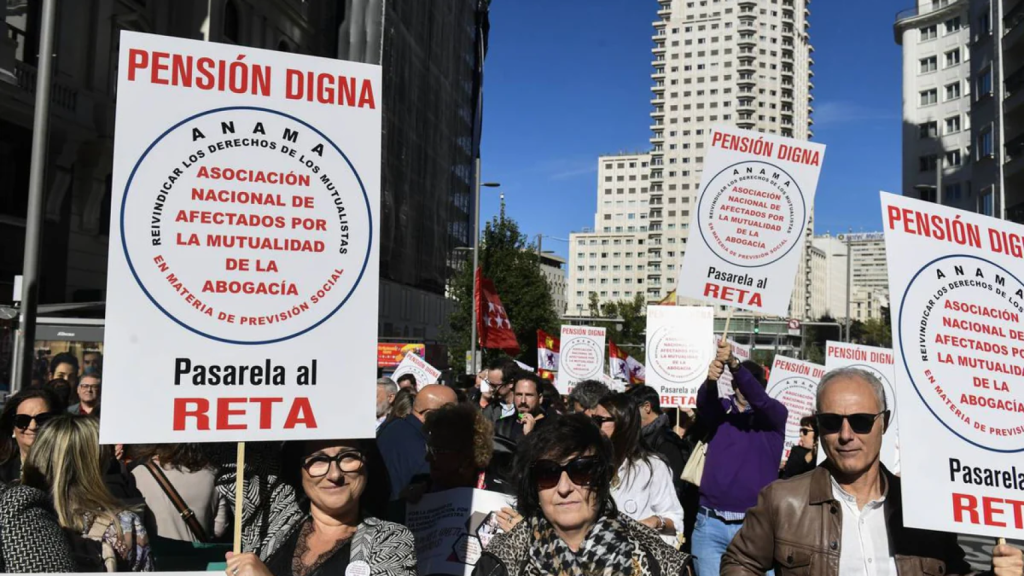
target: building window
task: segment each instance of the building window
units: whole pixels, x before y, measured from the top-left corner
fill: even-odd
[[[960,17],[956,17],[945,21],[944,25],[945,29],[945,34],[950,34],[960,30],[961,26],[961,22]]]
[[[919,72],[923,74],[932,72],[936,71],[937,67],[937,56],[931,56],[929,57],[920,59],[920,68]]]
[[[936,121],[929,121],[931,122],[926,122],[919,125],[919,138],[922,139],[935,138],[937,135],[937,130],[938,130]]]
[[[933,105],[937,103],[937,89],[931,89],[919,92],[920,98],[920,106],[924,106]]]
[[[951,134],[960,132],[961,128],[961,119],[959,115],[951,117],[945,119],[945,134]]]
[[[990,14],[986,8],[978,18],[978,24],[976,32],[976,36],[988,36],[991,32],[991,23]]]
[[[977,140],[977,152],[979,160],[985,158],[991,157],[993,154],[993,136],[991,127],[986,127],[980,131]]]
[[[983,215],[988,216],[994,216],[994,204],[992,191],[991,187],[983,191],[979,198],[978,212]]]
[[[945,100],[948,101],[960,98],[961,94],[960,83],[956,81],[956,83],[945,85]]]
[[[933,25],[921,28],[920,29],[920,41],[926,41],[931,40],[937,38],[937,25]]]
[[[945,186],[944,191],[944,198],[957,200],[961,199],[961,193],[962,187],[961,183],[953,183]]]
[[[235,0],[229,0],[224,4],[223,25],[223,35],[225,39],[237,44],[240,42],[240,19],[237,6]]]
[[[992,94],[992,88],[991,69],[986,69],[979,73],[976,79],[976,89],[977,99],[979,99],[983,96]]]
[[[933,170],[936,168],[937,160],[937,155],[932,154],[919,157],[919,169],[921,172],[925,172]]]
[[[962,162],[961,150],[952,150],[945,153],[945,165],[948,167],[960,166]]]
[[[960,49],[956,49],[945,53],[945,67],[947,68],[959,65],[960,63]]]

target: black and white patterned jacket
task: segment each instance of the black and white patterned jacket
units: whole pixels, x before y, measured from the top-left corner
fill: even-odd
[[[75,572],[75,566],[67,541],[49,502],[48,496],[43,492],[27,486],[7,486],[0,483],[0,573],[65,572]]]

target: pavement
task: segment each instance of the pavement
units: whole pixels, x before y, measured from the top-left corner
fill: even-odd
[[[959,535],[958,540],[961,546],[965,550],[967,562],[970,562],[974,570],[981,571],[991,569],[991,552],[996,543],[994,538],[966,535]],[[1024,542],[1012,540],[1008,540],[1008,544],[1024,549]]]

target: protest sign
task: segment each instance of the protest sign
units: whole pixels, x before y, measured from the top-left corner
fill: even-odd
[[[825,149],[825,145],[725,127],[715,127],[709,137],[696,213],[697,235],[692,234],[678,276],[677,295],[764,313],[785,316],[788,312],[796,271],[804,250],[807,220],[811,211]]]
[[[161,443],[373,437],[373,390],[361,384],[375,379],[378,282],[378,224],[381,153],[381,75],[380,66],[123,31],[120,46],[108,276],[102,442]]]
[[[697,391],[706,379],[709,367],[715,356],[714,327],[714,310],[710,307],[678,306],[647,306],[646,346],[647,366],[647,385],[658,391],[662,407],[695,407]]]
[[[1024,226],[883,192],[881,199],[890,286],[896,393],[900,414],[900,451],[903,492],[904,524],[913,527],[1007,538],[1024,538],[1024,327],[1024,285],[1020,275],[1024,246]]]
[[[390,343],[380,342],[377,346],[377,364],[378,368],[395,368],[401,363],[406,354],[413,354],[417,355],[421,358],[425,358],[426,351],[423,343]]]
[[[885,394],[887,408],[891,413],[889,426],[883,437],[880,457],[883,464],[893,473],[899,472],[899,457],[897,448],[898,442],[897,401],[893,384],[893,355],[892,350],[831,341],[826,342],[826,372],[845,367],[861,369],[873,375],[881,381]],[[824,451],[819,449],[819,463],[825,459]]]
[[[558,360],[558,372],[556,378],[556,385],[560,393],[569,394],[578,382],[585,380],[599,380],[604,371],[605,347],[605,328],[581,326],[561,326],[561,345]]]
[[[396,381],[402,376],[406,374],[411,374],[415,377],[418,390],[424,386],[437,383],[442,372],[415,354],[406,354],[406,356],[396,369],[391,378]]]
[[[464,576],[470,575],[483,550],[493,536],[501,532],[495,513],[503,507],[513,507],[512,497],[499,493],[468,488],[459,488],[424,495],[418,503],[408,503],[405,523],[415,538],[418,576],[428,576],[438,574]]]
[[[723,398],[734,395],[734,391],[732,383],[733,379],[732,374],[730,370],[724,370],[718,382],[719,397]],[[751,359],[752,352],[751,347],[739,344],[730,339],[728,341],[732,348],[734,356],[741,362]],[[720,341],[720,336],[715,336],[715,347]]]
[[[782,459],[786,460],[792,447],[798,444],[800,435],[799,423],[801,419],[814,413],[817,387],[821,377],[825,372],[825,368],[820,365],[777,355],[773,364],[767,389],[769,396],[781,402],[788,410],[784,449]]]

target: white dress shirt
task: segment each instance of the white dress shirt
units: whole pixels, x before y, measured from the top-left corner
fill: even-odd
[[[670,468],[659,457],[651,457],[649,466],[643,461],[636,462],[627,474],[628,463],[624,463],[617,473],[620,483],[612,488],[611,494],[620,512],[639,522],[652,516],[660,516],[670,520],[674,523],[677,531],[681,530],[683,525],[683,509],[676,494]]]
[[[862,510],[858,507],[856,498],[842,489],[833,477],[832,490],[834,498],[842,504],[842,533],[839,568],[839,576],[897,576],[896,560],[891,551],[891,544],[887,526],[887,520],[891,513],[891,505],[887,502],[888,484],[881,498],[867,503]]]

